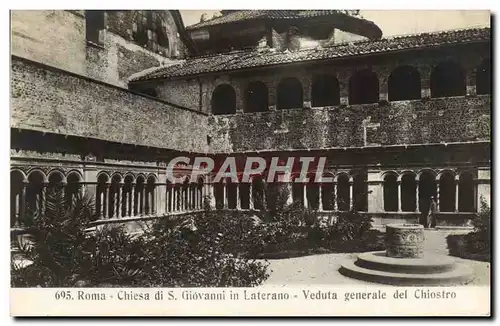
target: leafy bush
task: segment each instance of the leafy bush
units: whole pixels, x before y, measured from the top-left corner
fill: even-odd
[[[215,230],[208,219],[197,228],[193,220],[165,220],[162,224],[149,227],[140,235],[129,235],[120,227],[98,227],[94,232],[89,234],[86,229],[92,217],[93,201],[87,197],[75,197],[71,205],[67,205],[61,195],[47,196],[46,210],[45,214],[33,217],[33,224],[28,231],[31,236],[31,245],[27,245],[22,241],[18,242],[19,250],[33,263],[27,267],[12,266],[12,286],[32,286],[55,287],[80,286],[159,286],[163,287],[180,286],[252,286],[261,284],[268,276],[266,264],[233,255],[222,250],[224,239]]]
[[[449,235],[447,238],[447,242],[450,253],[450,255],[456,256],[468,259],[472,259],[482,261],[491,261],[491,210],[487,203],[481,197],[481,207],[480,211],[472,221],[474,228],[474,230],[468,234],[464,235]]]

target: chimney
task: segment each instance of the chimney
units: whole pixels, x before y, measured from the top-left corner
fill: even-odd
[[[287,48],[291,51],[295,51],[300,50],[300,37],[298,28],[295,26],[291,26],[288,31],[287,46]]]

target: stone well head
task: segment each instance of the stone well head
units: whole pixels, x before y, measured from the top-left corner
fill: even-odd
[[[422,225],[418,224],[390,224],[386,226],[386,236],[385,240],[386,248],[386,254],[388,257],[399,258],[422,258],[424,253],[423,249],[424,239],[424,229]]]

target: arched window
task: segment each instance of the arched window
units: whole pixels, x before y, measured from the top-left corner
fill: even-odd
[[[345,174],[340,174],[337,179],[337,207],[339,211],[349,211],[350,209],[350,188],[349,177]]]
[[[105,11],[101,10],[85,10],[85,24],[86,40],[95,44],[100,44],[102,43],[99,37],[100,31],[105,29]]]
[[[474,182],[474,176],[470,173],[462,173],[459,178],[458,210],[461,212],[476,212],[475,206],[475,202],[476,198],[475,199]]]
[[[416,212],[416,185],[415,176],[412,174],[404,174],[401,179],[401,210],[404,212]]]
[[[478,67],[476,71],[476,93],[480,95],[483,94],[491,94],[491,78],[490,61],[489,59],[485,59]]]
[[[390,75],[388,79],[388,97],[389,101],[393,101],[410,100],[417,99],[421,98],[421,86],[420,75],[418,71],[413,67],[409,66],[402,66],[395,69]]]
[[[379,100],[379,83],[377,75],[373,72],[369,70],[362,70],[357,72],[352,75],[349,81],[349,103],[354,105],[357,104],[362,104],[377,103]]]
[[[450,61],[446,61],[437,65],[432,71],[430,84],[431,90],[431,98],[458,96],[465,95],[466,91],[465,75],[462,68],[457,63]]]
[[[277,90],[277,109],[282,109],[303,108],[303,92],[302,85],[298,79],[293,77],[283,79],[278,85]]]
[[[215,90],[213,91],[211,103],[212,108],[212,112],[214,115],[233,114],[236,112],[236,94],[232,86],[225,84],[217,86]]]
[[[318,107],[331,106],[340,104],[340,94],[339,83],[336,77],[332,75],[318,75],[313,78],[312,87],[312,107]]]
[[[246,90],[245,95],[245,112],[264,112],[268,110],[268,89],[266,85],[262,82],[258,81],[254,81],[249,84]]]
[[[421,216],[425,216],[428,211],[430,206],[430,197],[436,197],[437,193],[436,192],[436,182],[434,173],[430,171],[424,171],[420,174],[418,186],[419,192],[419,208],[420,212],[425,213]],[[426,224],[426,220],[421,220],[421,224]]]
[[[384,180],[383,188],[384,194],[384,211],[389,212],[398,212],[398,202],[399,200],[398,195],[398,191],[397,176],[394,174],[390,173],[385,175]]]
[[[455,189],[456,189],[454,180],[454,176],[450,173],[446,172],[441,175],[439,181],[439,210],[442,212],[453,212],[455,204]]]

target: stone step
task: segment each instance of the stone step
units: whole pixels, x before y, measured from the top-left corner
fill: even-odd
[[[379,251],[377,252],[370,252],[359,254],[355,264],[360,267],[368,269],[375,270],[399,273],[416,274],[428,274],[449,272],[455,268],[455,260],[448,256],[438,255],[426,252],[423,258],[397,258],[387,257],[385,251]]]
[[[339,271],[342,275],[353,278],[366,281],[394,285],[413,286],[436,285],[442,285],[463,284],[467,283],[472,279],[473,275],[472,269],[465,265],[461,264],[456,264],[454,270],[442,273],[422,274],[398,273],[383,271],[369,269],[358,266],[353,261],[349,261],[342,264]]]

